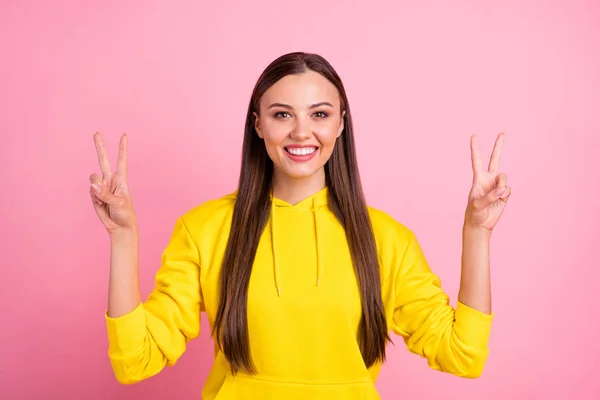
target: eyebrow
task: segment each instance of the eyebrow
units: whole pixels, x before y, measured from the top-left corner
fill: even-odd
[[[331,103],[327,102],[319,102],[321,103],[312,104],[309,108],[309,109],[313,109],[322,106],[328,106],[332,108],[334,108],[334,107]],[[291,106],[286,104],[280,103],[273,103],[267,108],[270,109],[276,107],[286,108],[291,110],[292,108]]]

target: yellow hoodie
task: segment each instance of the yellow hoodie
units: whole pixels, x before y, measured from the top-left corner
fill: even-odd
[[[202,398],[206,400],[255,399],[318,400],[343,399],[380,399],[374,385],[381,364],[367,369],[363,361],[357,339],[361,310],[359,292],[344,231],[328,207],[326,188],[294,205],[275,197],[270,219],[259,243],[249,285],[247,310],[251,353],[258,372],[252,376],[242,373],[232,376],[222,353],[216,347],[214,364],[202,391]],[[127,314],[116,318],[105,316],[109,341],[109,357],[116,377],[120,383],[135,383],[157,374],[167,365],[172,366],[184,352],[188,341],[200,334],[200,312],[206,312],[210,325],[214,321],[218,304],[220,268],[230,230],[235,193],[195,207],[178,219],[156,276],[156,286],[146,301]],[[432,273],[413,232],[383,212],[369,207],[380,261],[383,301],[388,325],[393,332],[401,336],[409,350],[425,358],[431,368],[464,377],[474,378],[481,374],[488,355],[488,343],[493,315],[484,314],[459,302],[455,309],[450,306],[448,296],[442,291],[438,277]]]

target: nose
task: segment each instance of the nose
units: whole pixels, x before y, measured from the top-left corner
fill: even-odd
[[[294,127],[290,133],[290,137],[297,140],[302,140],[310,138],[313,134],[312,129],[309,118],[301,117],[297,117],[295,121]]]

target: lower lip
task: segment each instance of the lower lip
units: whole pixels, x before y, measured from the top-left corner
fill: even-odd
[[[315,156],[319,150],[318,147],[313,153],[305,155],[295,155],[290,153],[286,150],[284,148],[284,151],[290,159],[296,162],[305,162],[310,160],[315,157]]]

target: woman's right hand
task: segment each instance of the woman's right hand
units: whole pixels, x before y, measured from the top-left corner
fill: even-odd
[[[123,231],[137,231],[137,222],[130,191],[127,182],[127,136],[122,134],[120,141],[116,170],[112,172],[110,164],[104,144],[99,133],[94,133],[94,140],[102,177],[95,173],[90,176],[90,193],[93,205],[100,220],[111,237],[117,235]]]

